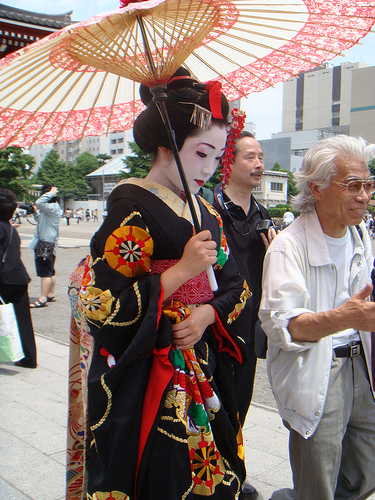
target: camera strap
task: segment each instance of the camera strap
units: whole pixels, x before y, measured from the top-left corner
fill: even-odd
[[[222,214],[228,217],[236,232],[243,236],[250,234],[259,222],[259,220],[255,221],[249,229],[249,230],[243,233],[237,227],[229,212],[228,206],[235,204],[230,200],[229,202],[225,202],[221,184],[217,185],[213,191],[215,200],[217,205],[221,210]],[[252,195],[251,196],[260,215],[262,220],[268,219],[268,216],[263,212],[262,208],[255,199]]]

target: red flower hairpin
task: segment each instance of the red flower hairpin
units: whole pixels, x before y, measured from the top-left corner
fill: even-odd
[[[235,144],[237,140],[241,134],[244,128],[245,120],[246,116],[245,112],[241,111],[236,108],[232,109],[232,119],[228,131],[226,145],[224,154],[221,160],[222,168],[220,174],[220,180],[224,188],[229,181],[233,163]]]

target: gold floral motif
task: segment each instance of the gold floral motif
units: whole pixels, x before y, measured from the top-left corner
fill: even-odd
[[[111,314],[111,310],[114,299],[111,294],[110,290],[101,291],[101,289],[94,287],[88,287],[85,291],[80,294],[80,296],[84,311],[87,318],[93,321],[98,321],[102,322]]]
[[[238,316],[245,306],[247,299],[251,297],[252,295],[247,284],[246,280],[244,280],[243,285],[244,290],[243,291],[240,296],[240,302],[235,305],[235,309],[228,315],[228,318],[227,323],[230,324],[237,319]]]
[[[190,458],[192,466],[193,481],[194,485],[193,490],[194,494],[198,494],[204,496],[210,496],[215,492],[215,487],[223,481],[225,474],[225,467],[221,456],[217,448],[213,438],[212,432],[210,432],[188,437],[188,443]]]
[[[92,500],[130,500],[130,496],[122,492],[115,490],[114,490],[110,492],[95,492],[92,497]]]
[[[133,277],[148,273],[151,266],[151,258],[154,246],[153,241],[149,233],[143,229],[137,226],[126,225],[118,228],[107,238],[104,251],[105,258],[109,265],[114,269],[127,277]]]

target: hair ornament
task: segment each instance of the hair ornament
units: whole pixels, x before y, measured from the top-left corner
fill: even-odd
[[[229,181],[232,168],[234,155],[235,145],[244,128],[245,120],[246,116],[245,112],[241,111],[236,108],[234,108],[231,113],[232,115],[232,119],[229,125],[225,150],[221,162],[222,168],[220,172],[220,180],[223,186],[227,185]]]
[[[213,118],[218,119],[223,119],[221,108],[221,100],[222,94],[221,90],[222,86],[220,82],[216,81],[210,81],[206,84],[205,88],[209,93],[209,103]]]
[[[190,122],[204,130],[209,128],[211,124],[212,120],[212,115],[211,111],[197,104],[194,104],[194,109],[192,115],[190,119]]]

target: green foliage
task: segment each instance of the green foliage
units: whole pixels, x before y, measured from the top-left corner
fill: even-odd
[[[296,196],[299,192],[298,187],[297,189],[296,183],[294,179],[294,175],[291,171],[286,169],[282,169],[280,164],[277,162],[273,165],[272,170],[275,171],[286,172],[288,175],[288,199],[293,196]]]
[[[94,157],[98,160],[99,166],[99,168],[104,165],[107,161],[112,159],[112,156],[111,156],[107,154],[99,154]]]
[[[88,174],[98,169],[100,166],[98,159],[94,155],[89,152],[85,151],[78,156],[76,160],[75,172],[79,177],[84,178]]]
[[[146,177],[150,170],[152,166],[154,159],[154,155],[143,152],[137,145],[134,141],[129,141],[128,144],[133,154],[125,157],[123,161],[125,166],[127,170],[122,170],[119,174],[119,179],[124,179],[132,177],[142,178]]]
[[[296,217],[298,217],[300,213],[297,211],[292,209],[290,205],[286,204],[279,204],[275,206],[277,207],[269,207],[267,208],[272,218],[282,218],[287,209],[291,211],[294,215]]]
[[[371,176],[375,176],[375,158],[371,160],[368,165],[369,167],[369,171],[370,169]]]
[[[19,198],[24,197],[28,200],[27,191],[31,184],[32,169],[35,165],[35,158],[28,154],[24,154],[22,148],[14,146],[11,146],[0,150],[0,188],[4,189],[8,189],[14,193]]]
[[[211,189],[217,186],[220,182],[220,172],[222,167],[220,161],[214,173],[208,180],[204,185],[205,188]]]
[[[41,166],[36,175],[35,180],[40,184],[44,184],[49,183],[57,187],[59,191],[59,196],[64,198],[83,199],[87,197],[88,190],[88,186],[83,173],[90,168],[98,169],[98,163],[95,157],[89,153],[87,155],[84,153],[78,158],[83,157],[80,161],[78,166],[67,165],[66,163],[60,160],[57,151],[51,150],[42,162]],[[92,159],[96,162],[95,168]]]

